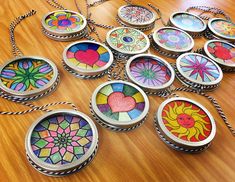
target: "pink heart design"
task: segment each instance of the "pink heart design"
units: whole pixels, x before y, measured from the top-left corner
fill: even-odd
[[[109,95],[108,99],[108,103],[111,108],[111,109],[113,113],[118,112],[128,112],[135,108],[136,103],[134,99],[135,98],[133,98],[129,96],[125,97],[125,95],[123,93],[119,92],[113,92],[113,93]]]
[[[82,51],[80,50],[75,53],[75,58],[81,62],[82,63],[84,63],[92,67],[99,59],[99,55],[98,52],[97,52],[93,50],[89,49],[90,50]]]

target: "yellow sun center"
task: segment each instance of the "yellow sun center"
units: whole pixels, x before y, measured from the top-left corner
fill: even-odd
[[[177,136],[181,138],[186,136],[186,138],[189,142],[192,137],[193,137],[197,140],[195,141],[200,141],[199,136],[200,135],[206,137],[204,130],[205,131],[209,131],[209,129],[205,126],[209,124],[211,124],[204,119],[208,116],[205,114],[200,114],[201,108],[195,109],[193,107],[191,103],[189,106],[185,106],[185,103],[183,102],[182,101],[180,105],[175,102],[174,103],[174,108],[169,105],[168,105],[168,109],[166,109],[167,107],[165,107],[163,111],[166,115],[162,118],[165,120],[165,126],[167,126],[170,132]]]

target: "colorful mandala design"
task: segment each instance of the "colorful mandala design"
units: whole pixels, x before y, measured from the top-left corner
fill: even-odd
[[[163,109],[162,114],[163,122],[165,126],[172,134],[180,139],[187,141],[194,142],[199,142],[204,140],[208,138],[210,135],[212,128],[211,120],[205,112],[204,110],[203,110],[199,107],[198,106],[186,101],[181,101],[177,100],[179,101],[173,101],[167,104]]]
[[[96,103],[100,112],[102,113],[106,116],[114,120],[121,121],[130,121],[135,119],[139,117],[142,113],[145,107],[145,102],[144,98],[140,92],[138,90],[131,86],[121,83],[113,83],[103,87],[98,93],[96,97]]]
[[[42,161],[50,164],[57,165],[63,165],[69,163],[75,162],[75,161],[80,159],[87,152],[91,145],[93,137],[92,129],[88,122],[83,119],[83,118],[66,114],[61,114],[56,116],[53,116],[40,122],[34,129],[31,136],[31,147],[35,155]]]
[[[127,22],[131,23],[142,24],[140,23],[145,23],[152,20],[154,17],[153,18],[153,13],[149,10],[145,8],[144,7],[131,5],[132,6],[126,6],[121,9],[120,12],[119,16]]]
[[[105,66],[110,60],[110,55],[107,49],[100,45],[95,43],[77,43],[69,48],[66,54],[68,62],[79,68],[89,70],[96,70],[100,68]]]
[[[211,56],[218,62],[224,64],[224,63],[230,65],[235,65],[235,46],[232,46],[226,43],[217,41],[219,42],[212,42],[207,45],[207,49]]]
[[[218,33],[226,37],[235,39],[235,24],[231,22],[225,21],[227,20],[214,20],[216,21],[212,21],[211,25],[214,30]]]
[[[145,38],[144,34],[134,29],[126,28],[120,28],[115,30],[110,34],[109,38],[111,45],[114,49],[118,49],[123,51],[130,52],[143,51],[143,49],[145,49],[148,43],[147,39]]]
[[[204,28],[204,24],[200,19],[195,16],[189,14],[185,14],[179,13],[181,14],[176,14],[173,18],[174,22],[176,26],[185,30],[199,31],[203,29]]]
[[[141,85],[147,86],[150,87],[157,87],[162,86],[169,81],[171,77],[171,73],[169,69],[165,64],[160,61],[162,60],[157,60],[150,58],[145,58],[141,57],[143,58],[138,58],[131,62],[130,67],[130,72],[133,78]]]
[[[183,50],[191,48],[192,44],[192,40],[191,39],[188,35],[183,32],[179,30],[173,29],[161,29],[157,32],[156,37],[160,44],[161,44],[165,47],[169,49],[178,50]]]
[[[204,57],[197,55],[187,55],[183,57],[182,57],[180,61],[180,68],[183,72],[185,76],[197,81],[203,82],[207,82],[206,83],[214,81],[218,79],[220,75],[220,73],[216,65],[208,59]]]
[[[3,68],[1,72],[1,80],[4,85],[8,88],[12,90],[22,92],[26,91],[30,91],[42,88],[52,80],[54,73],[53,69],[50,64],[49,64],[43,60],[25,58],[10,63]]]
[[[46,17],[45,22],[49,29],[60,32],[66,32],[79,31],[84,24],[84,22],[83,17],[78,14],[72,12],[62,11],[58,11],[51,14]]]

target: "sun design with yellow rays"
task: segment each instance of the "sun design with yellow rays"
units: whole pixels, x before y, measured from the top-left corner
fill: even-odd
[[[162,114],[164,124],[169,131],[177,137],[183,140],[187,141],[196,142],[204,140],[210,135],[212,126],[211,123],[210,119],[208,116],[202,109],[195,105],[189,102],[185,101],[175,101],[168,103],[164,108]]]

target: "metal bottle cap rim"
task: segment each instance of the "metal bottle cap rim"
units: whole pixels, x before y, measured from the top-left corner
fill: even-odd
[[[86,115],[78,111],[63,109],[65,110],[58,110],[52,111],[42,116],[35,121],[31,126],[28,131],[26,136],[25,143],[26,152],[30,159],[37,165],[46,170],[51,171],[64,171],[75,168],[84,163],[94,152],[97,146],[98,142],[98,132],[96,127],[92,120]],[[67,147],[61,145],[66,145],[66,143],[70,142],[72,146],[68,145]],[[39,135],[40,139],[36,139]],[[53,151],[58,149],[58,152]],[[76,143],[80,141],[80,144]],[[61,141],[64,139],[65,142]],[[64,117],[64,119],[60,117]]]
[[[99,119],[100,118],[104,123],[108,123],[110,125],[118,127],[125,127],[134,125],[139,123],[145,118],[148,113],[149,109],[149,101],[147,96],[143,90],[134,84],[124,81],[110,81],[102,84],[96,88],[92,95],[91,101],[91,105],[92,109]]]
[[[106,46],[100,43],[93,41],[89,41],[85,40],[87,41],[78,41],[73,43],[69,45],[64,49],[63,56],[63,60],[68,67],[79,74],[84,75],[96,75],[108,69],[113,63],[114,57],[113,59],[113,54],[110,49]]]
[[[212,141],[215,135],[216,131],[216,127],[215,122],[212,116],[208,110],[203,106],[197,102],[193,101],[193,100],[181,97],[172,98],[165,101],[160,105],[156,114],[157,125],[164,135],[168,138],[174,143],[185,148],[189,147],[193,147],[197,148],[208,144]]]
[[[158,91],[165,89],[171,86],[175,78],[175,74],[174,70],[169,63],[162,58],[159,57],[151,54],[140,54],[130,58],[127,62],[126,67],[126,73],[130,80],[145,90]],[[138,75],[134,76],[133,73],[137,73],[136,70],[131,71],[131,66],[134,62],[143,61],[142,59],[150,59],[156,63],[149,65],[148,66],[149,70],[156,75],[160,70],[161,75],[159,75],[155,78],[157,78],[154,83],[156,84],[154,86],[152,80],[155,80],[151,78],[151,79],[147,80],[149,79],[143,77],[144,81],[149,82],[147,81],[151,82],[151,86],[149,83],[145,84],[142,82],[140,82],[140,79],[141,74]],[[162,74],[166,75],[162,78],[165,80],[159,80],[159,79]],[[155,68],[158,63],[159,69]],[[138,67],[140,71],[142,67]],[[170,77],[166,79],[166,76],[168,76]],[[144,66],[144,63],[142,63],[142,66]],[[154,68],[158,70],[153,70]],[[137,76],[138,76],[138,78],[139,80],[137,80]],[[161,82],[164,81],[164,83]],[[143,72],[138,72],[141,73]]]
[[[191,82],[207,86],[214,85],[220,83],[223,77],[223,73],[220,67],[214,61],[207,57],[201,54],[195,53],[184,53],[177,58],[176,63],[176,68],[180,74]],[[205,70],[207,68],[207,72],[204,72],[200,74],[199,71],[202,68],[195,69],[194,66],[199,66],[199,63],[201,66],[202,62],[201,64],[201,62],[203,58],[204,64],[206,60],[207,63],[204,65]],[[191,58],[193,55],[194,59],[194,60],[190,60],[193,58]],[[195,59],[197,59],[198,63],[194,62],[196,61]],[[200,58],[200,60],[199,61],[196,57]],[[186,60],[187,56],[189,58]],[[213,67],[213,69],[211,68],[209,67]],[[183,64],[184,66],[180,65]],[[209,72],[210,70],[210,73],[207,73]],[[205,67],[206,66],[207,64],[207,67]]]
[[[0,89],[10,95],[17,97],[28,97],[39,94],[46,91],[52,87],[56,81],[58,77],[58,70],[55,64],[51,61],[49,59],[37,56],[23,56],[21,57],[14,58],[8,61],[0,67],[0,75],[1,73],[0,82]],[[42,61],[39,63],[37,62]]]

